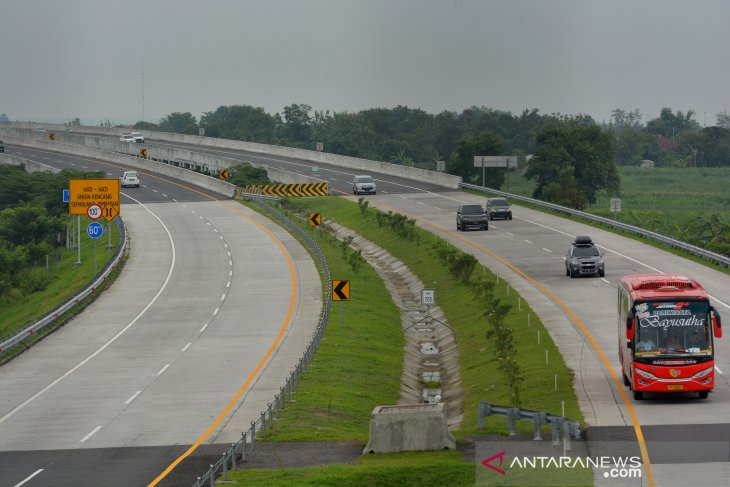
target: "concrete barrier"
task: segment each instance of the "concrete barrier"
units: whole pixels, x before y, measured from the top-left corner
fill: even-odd
[[[5,153],[0,153],[0,164],[12,165],[17,166],[24,167],[26,172],[30,173],[37,172],[51,172],[55,173],[60,172],[60,170],[47,165]]]
[[[363,453],[386,453],[406,451],[413,451],[455,449],[456,445],[455,439],[448,430],[446,413],[443,402],[436,404],[423,404],[388,406],[376,406],[371,414],[370,423],[369,440]]]
[[[151,131],[139,131],[147,138],[176,143],[194,144],[224,149],[242,150],[257,153],[308,161],[314,163],[323,163],[351,169],[364,173],[376,173],[388,175],[430,183],[452,189],[458,189],[461,177],[433,171],[394,164],[328,153],[288,147],[198,136]],[[49,131],[54,131],[58,134],[71,130],[87,134],[102,134],[118,136],[125,129],[114,128],[71,126],[55,124],[11,123],[11,126],[33,130],[38,127],[42,127]]]
[[[11,144],[59,152],[77,156],[103,160],[117,163],[127,166],[167,176],[187,182],[191,184],[232,198],[235,193],[235,186],[224,181],[202,174],[168,164],[110,151],[82,146],[64,144],[57,141],[53,142],[43,140],[29,139],[5,135],[6,141]]]

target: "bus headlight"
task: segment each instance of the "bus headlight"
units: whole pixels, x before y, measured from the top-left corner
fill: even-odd
[[[710,367],[710,368],[705,369],[695,374],[692,378],[694,379],[698,379],[706,376],[712,372],[713,368],[714,367]]]
[[[649,379],[656,379],[658,378],[654,375],[646,371],[637,368],[636,367],[635,372],[642,377]]]

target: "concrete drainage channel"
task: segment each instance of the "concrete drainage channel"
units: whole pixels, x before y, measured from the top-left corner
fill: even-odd
[[[323,227],[341,240],[352,236],[351,247],[362,252],[362,256],[376,271],[383,280],[394,301],[401,311],[401,323],[405,340],[404,368],[401,383],[400,405],[424,403],[445,403],[449,429],[458,429],[463,421],[463,392],[460,383],[459,361],[455,333],[450,327],[445,316],[438,306],[429,308],[421,304],[421,290],[426,287],[402,262],[380,247],[365,239],[355,232],[332,221],[325,221]]]

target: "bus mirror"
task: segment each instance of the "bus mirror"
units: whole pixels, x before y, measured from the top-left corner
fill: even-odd
[[[721,338],[722,336],[721,320],[720,316],[714,308],[710,308],[711,318],[712,320],[714,336],[717,338]]]
[[[630,317],[626,319],[626,336],[627,340],[633,340],[634,338],[634,319]]]

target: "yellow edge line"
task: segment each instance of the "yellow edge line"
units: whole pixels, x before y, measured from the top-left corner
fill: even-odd
[[[414,215],[407,213],[385,204],[379,203],[386,207],[399,212],[432,227],[451,235],[468,244],[486,253],[499,261],[532,284],[548,296],[570,316],[579,327],[600,357],[618,389],[631,418],[642,456],[648,482],[650,487],[655,486],[650,460],[643,433],[634,409],[624,388],[607,357],[585,326],[566,304],[546,288],[517,267],[486,248],[469,240],[450,230]]]
[[[296,275],[293,263],[288,253],[282,244],[270,231],[247,215],[239,208],[233,207],[228,203],[185,185],[148,173],[143,174],[188,190],[206,197],[233,211],[237,212],[264,232],[275,243],[286,259],[289,269],[292,282],[292,292],[288,311],[285,319],[276,337],[259,363],[240,388],[214,421],[194,444],[174,461],[147,486],[154,487],[161,481],[180,463],[197,449],[213,431],[217,428],[264,366],[278,345],[290,323],[295,306],[297,290]],[[120,168],[126,167],[86,158],[78,158],[100,164]]]

